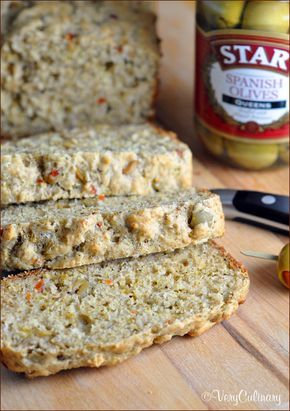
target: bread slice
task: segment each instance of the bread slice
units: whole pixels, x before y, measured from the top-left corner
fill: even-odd
[[[143,255],[163,251],[169,251],[186,246],[191,243],[198,243],[220,236],[224,233],[224,218],[221,203],[218,196],[207,191],[198,191],[192,189],[173,193],[152,195],[148,196],[108,197],[90,198],[82,200],[60,200],[56,202],[47,202],[38,204],[9,206],[2,211],[2,230],[1,253],[2,268],[8,271],[19,269],[31,269],[45,266],[51,268],[67,268],[119,258]]]
[[[60,271],[48,270],[38,270],[2,279],[2,308],[1,357],[4,364],[13,371],[24,372],[30,377],[43,376],[55,373],[61,370],[83,366],[96,367],[116,364],[138,353],[145,347],[170,340],[175,335],[198,335],[230,316],[246,298],[249,285],[249,279],[246,270],[221,248],[210,242],[195,246],[191,245],[167,254],[163,253],[132,259],[126,259]]]
[[[159,43],[155,26],[156,16],[135,1],[44,1],[16,1],[21,4],[13,11],[14,1],[9,8],[5,7],[3,24],[5,35],[1,52],[1,130],[6,135],[17,137],[49,131],[57,128],[81,126],[103,122],[112,124],[129,123],[137,123],[153,117],[155,113],[154,104],[157,90],[159,57]]]
[[[1,156],[2,175],[1,190],[1,199],[3,204],[20,203],[68,198],[81,198],[92,197],[98,194],[113,195],[122,195],[135,194],[142,195],[188,188],[192,186],[192,155],[189,147],[176,139],[174,133],[165,131],[152,124],[147,123],[142,125],[111,126],[102,125],[91,128],[76,129],[38,135],[13,142],[6,142],[2,145]]]

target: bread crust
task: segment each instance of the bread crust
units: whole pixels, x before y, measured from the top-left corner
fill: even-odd
[[[212,246],[218,250],[219,250],[219,253],[224,256],[227,261],[228,261],[230,266],[234,269],[238,269],[246,276],[244,277],[248,277],[248,272],[245,266],[240,262],[235,259],[223,246],[219,244],[215,241],[211,239],[209,242]]]

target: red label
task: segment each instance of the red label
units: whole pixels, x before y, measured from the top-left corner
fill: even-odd
[[[197,116],[205,125],[225,137],[232,138],[238,137],[244,139],[285,139],[289,134],[289,42],[284,38],[274,38],[263,36],[259,33],[232,30],[227,34],[223,31],[221,35],[216,31],[207,34],[198,28],[196,39],[196,99],[195,104]]]

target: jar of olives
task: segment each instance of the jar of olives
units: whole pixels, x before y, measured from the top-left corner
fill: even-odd
[[[252,170],[261,170],[269,167],[289,164],[289,1],[253,0],[197,0],[196,66],[196,96],[195,100],[196,130],[205,146],[211,154],[235,166]]]

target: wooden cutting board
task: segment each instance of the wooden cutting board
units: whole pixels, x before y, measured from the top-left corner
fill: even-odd
[[[289,329],[288,292],[277,280],[274,263],[243,257],[239,250],[251,249],[277,254],[288,239],[266,231],[232,222],[227,222],[225,236],[220,241],[235,257],[246,265],[250,273],[251,287],[247,301],[231,319],[217,326],[198,338],[176,338],[166,344],[149,348],[138,356],[120,365],[110,368],[73,370],[46,378],[41,378],[30,381],[3,368],[1,375],[1,405],[3,410],[146,410],[167,410],[182,409],[191,410],[214,409],[288,409],[288,333]],[[159,14],[159,33],[162,38],[163,58],[161,74],[161,93],[159,97],[159,117],[164,124],[178,132],[180,137],[190,144],[196,157],[194,171],[195,185],[199,187],[230,187],[260,190],[284,194],[288,194],[288,169],[263,172],[247,172],[235,170],[215,161],[204,152],[195,139],[192,119],[194,24],[194,3],[190,1],[162,1],[153,3]]]

